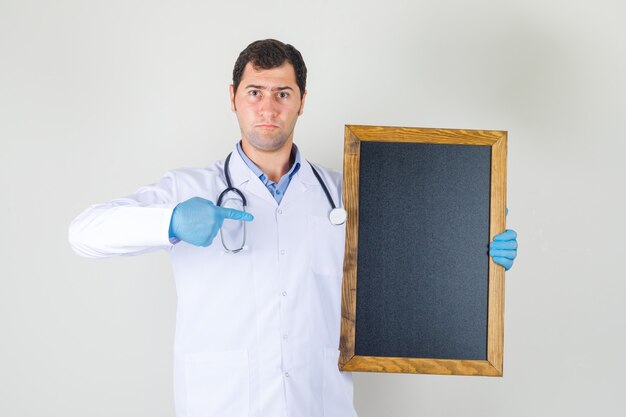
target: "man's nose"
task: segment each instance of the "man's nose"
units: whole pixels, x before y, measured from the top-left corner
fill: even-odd
[[[262,116],[267,117],[269,116],[272,117],[276,116],[277,112],[277,104],[274,99],[274,98],[270,93],[262,98],[259,108],[259,112]]]

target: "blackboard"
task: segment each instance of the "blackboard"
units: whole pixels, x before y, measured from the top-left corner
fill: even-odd
[[[488,256],[488,243],[494,235],[504,230],[506,159],[506,132],[466,130],[383,127],[373,126],[346,126],[344,161],[344,205],[348,213],[342,306],[342,325],[340,366],[342,370],[477,375],[502,375],[503,314],[503,268],[493,263]]]

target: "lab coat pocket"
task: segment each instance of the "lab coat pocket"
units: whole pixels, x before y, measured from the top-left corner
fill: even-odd
[[[343,372],[339,370],[338,365],[339,351],[334,348],[324,348],[323,401],[324,417],[357,417],[353,404],[353,389],[352,376],[350,372]]]
[[[249,378],[248,355],[246,350],[238,350],[189,354],[185,360],[185,373],[187,392],[187,417],[245,417],[249,415]]]
[[[335,225],[331,224],[328,216],[311,216],[309,219],[309,249],[311,256],[311,269],[316,273],[324,275],[342,276],[345,235],[345,224],[341,225]]]

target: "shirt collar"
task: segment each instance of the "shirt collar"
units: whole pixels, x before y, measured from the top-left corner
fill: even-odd
[[[237,143],[236,148],[238,152],[242,159],[245,163],[256,176],[264,183],[269,182],[267,175],[246,155],[241,146],[241,141]],[[291,179],[298,171],[301,165],[301,160],[300,153],[298,147],[294,144],[292,144],[292,156],[295,152],[294,162],[290,169],[282,178],[287,176]]]

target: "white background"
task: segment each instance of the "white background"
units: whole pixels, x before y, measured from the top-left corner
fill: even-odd
[[[296,130],[296,140],[306,158],[341,170],[344,124],[491,129],[509,130],[508,226],[519,231],[520,257],[506,279],[505,377],[498,378],[378,374],[355,374],[355,402],[360,416],[623,416],[624,375],[626,371],[625,245],[626,4],[623,0],[429,1],[272,1],[258,2],[158,1],[0,0],[0,281],[0,415],[15,417],[173,416],[171,355],[174,328],[175,290],[166,253],[94,261],[76,257],[67,244],[67,225],[87,205],[125,195],[159,178],[169,168],[206,165],[225,156],[238,138],[237,122],[227,103],[232,67],[239,52],[254,39],[274,37],[295,45],[303,54],[309,70],[307,106]]]

